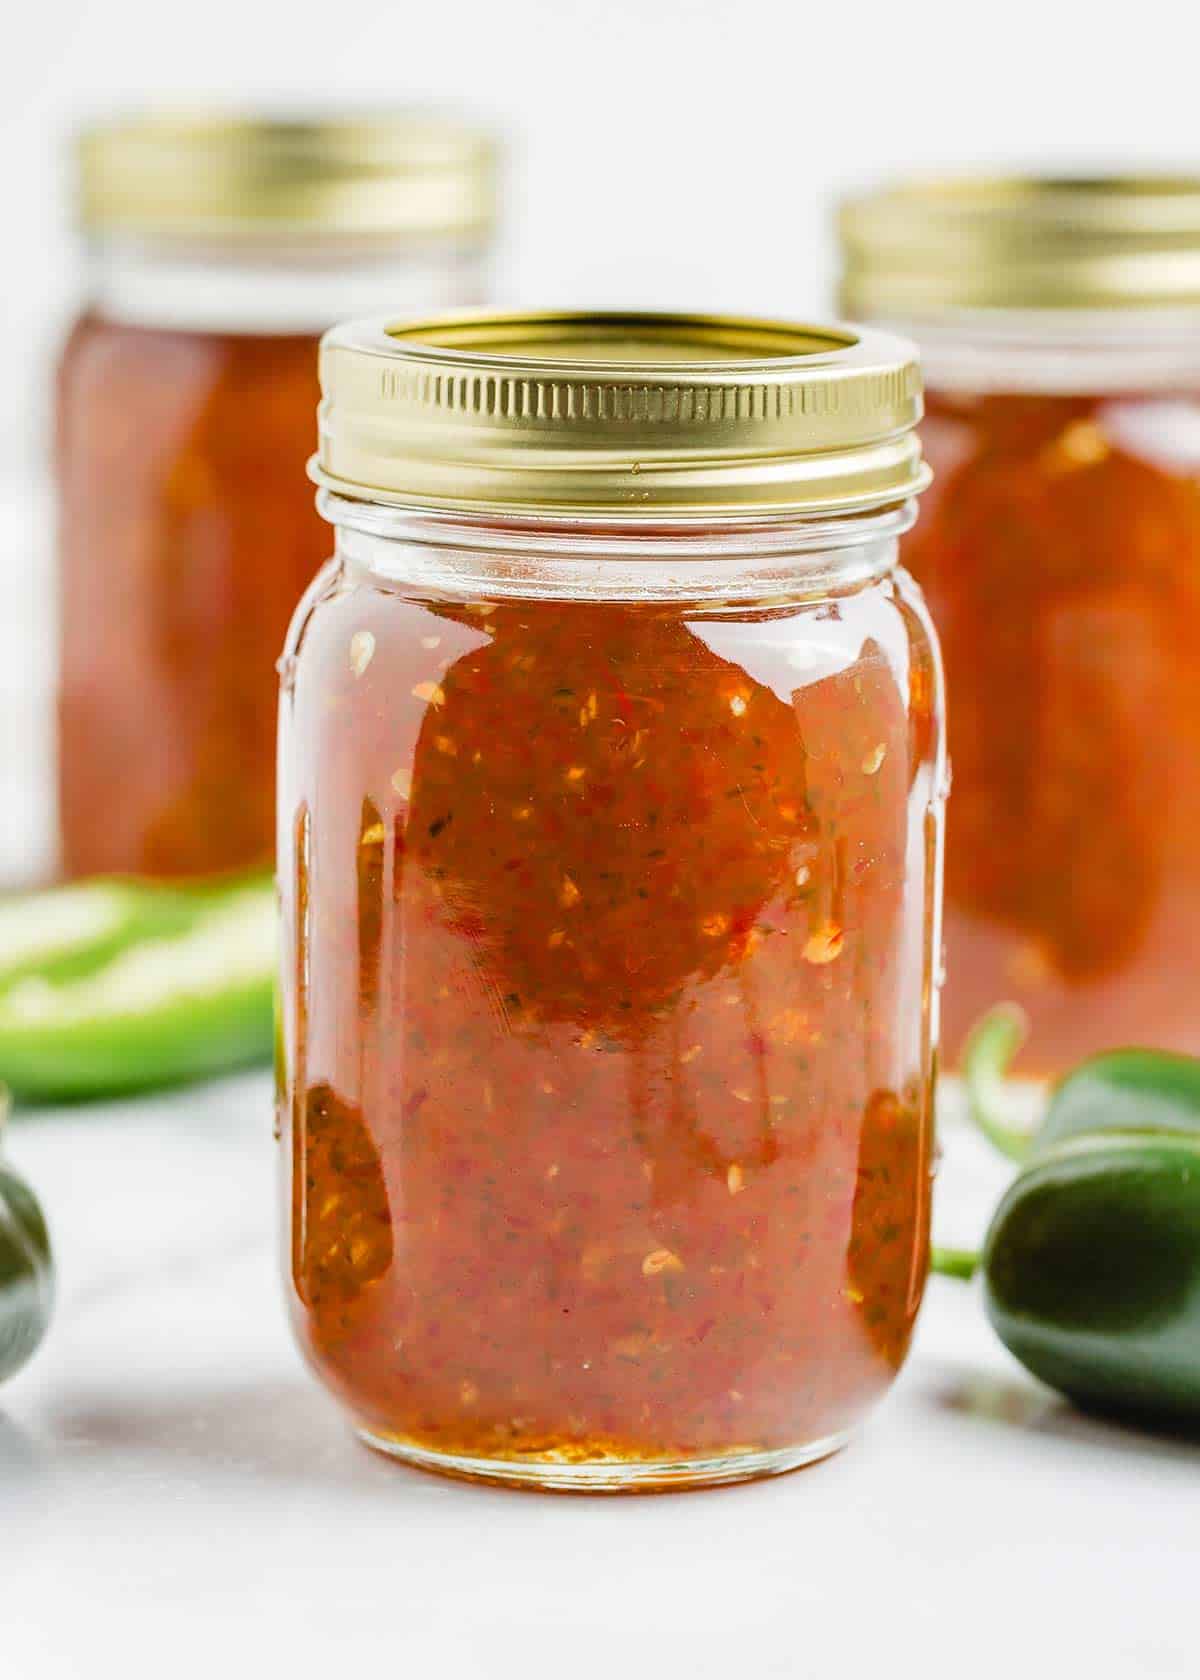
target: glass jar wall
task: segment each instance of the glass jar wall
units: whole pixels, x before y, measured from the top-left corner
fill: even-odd
[[[138,121],[88,132],[80,143],[80,213],[88,249],[88,297],[63,353],[58,384],[57,456],[60,504],[59,808],[62,867],[69,876],[126,870],[171,877],[232,870],[270,861],[274,821],[275,660],[291,612],[328,550],[303,480],[317,395],[316,352],[320,332],[341,315],[388,301],[411,310],[478,301],[493,210],[492,153],[484,137],[449,123],[391,119],[320,123]]]
[[[279,859],[284,935],[280,1124],[292,1237],[288,1268],[294,1320],[309,1358],[372,1444],[434,1469],[549,1486],[660,1486],[724,1480],[789,1468],[834,1449],[891,1382],[907,1348],[926,1268],[943,757],[938,656],[918,593],[894,562],[922,470],[902,434],[916,407],[911,369],[895,346],[729,323],[545,317],[399,335],[352,330],[326,341],[323,509],[337,526],[337,552],[296,612],[282,669]],[[814,466],[803,452],[824,437],[802,400],[839,383],[851,413],[877,374],[864,429],[892,433],[888,465],[862,436]],[[417,506],[451,472],[464,483],[459,509]],[[761,445],[739,460],[717,398]],[[581,510],[579,475],[607,440]],[[530,448],[537,448],[540,511],[530,506]],[[494,438],[508,413],[511,461]]]
[[[1032,1074],[1056,1074],[1097,1049],[1139,1040],[1196,1053],[1200,993],[1200,183],[1159,182],[980,182],[878,194],[846,207],[844,308],[906,325],[921,345],[928,396],[922,438],[936,478],[903,554],[925,590],[945,648],[955,789],[947,857],[947,1049],[954,1058],[973,1019],[1001,997],[1021,1002],[1032,1024],[1023,1066]]]

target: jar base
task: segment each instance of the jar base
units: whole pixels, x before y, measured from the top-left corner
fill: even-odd
[[[609,1458],[577,1461],[549,1456],[521,1459],[474,1457],[432,1450],[412,1442],[358,1428],[358,1437],[368,1448],[415,1468],[458,1479],[540,1491],[595,1493],[630,1493],[698,1489],[780,1475],[807,1466],[838,1452],[850,1439],[850,1431],[832,1434],[802,1445],[766,1451],[740,1451],[693,1458],[632,1460]]]

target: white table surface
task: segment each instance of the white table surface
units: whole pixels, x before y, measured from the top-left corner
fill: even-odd
[[[772,1483],[657,1497],[550,1496],[468,1487],[400,1468],[361,1449],[301,1365],[285,1330],[275,1259],[274,1167],[267,1078],[256,1074],[163,1099],[18,1117],[10,1156],[35,1183],[52,1217],[62,1281],[56,1320],[37,1360],[0,1393],[0,1674],[20,1680],[241,1676],[550,1677],[832,1676],[983,1680],[990,1676],[1193,1677],[1200,1669],[1193,1613],[1200,1533],[1200,1448],[1087,1422],[1027,1378],[990,1337],[973,1289],[934,1279],[913,1355],[892,1396],[842,1456]],[[947,1125],[936,1221],[943,1239],[972,1238],[1005,1174],[962,1128]]]

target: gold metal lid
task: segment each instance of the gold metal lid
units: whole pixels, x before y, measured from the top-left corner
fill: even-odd
[[[313,475],[330,490],[359,499],[502,514],[546,512],[648,519],[729,513],[854,511],[902,502],[929,481],[913,428],[923,412],[916,350],[905,342],[876,332],[698,315],[564,312],[526,313],[465,312],[422,323],[354,322],[327,332],[321,346],[320,444]]]
[[[307,121],[207,115],[146,115],[87,128],[77,140],[79,215],[85,230],[181,237],[372,237],[468,235],[486,232],[495,218],[497,154],[489,135],[449,118],[400,113]]]
[[[1155,175],[1105,178],[968,178],[903,182],[844,201],[838,219],[843,265],[839,305],[848,315],[859,319],[914,320],[962,310],[1098,310],[1200,306],[1200,177]]]

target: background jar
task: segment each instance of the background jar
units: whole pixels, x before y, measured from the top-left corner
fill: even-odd
[[[318,335],[337,318],[387,302],[402,310],[454,306],[480,300],[494,215],[494,155],[487,136],[448,120],[389,116],[317,122],[136,119],[87,131],[78,147],[79,213],[87,251],[86,303],[63,351],[58,384],[57,439],[60,540],[59,808],[62,865],[68,876],[125,870],[173,877],[236,869],[270,860],[274,820],[274,663],[291,610],[325,555],[324,533],[303,483],[317,392]]]
[[[283,919],[281,1139],[292,1234],[290,1306],[308,1357],[373,1445],[435,1469],[550,1486],[692,1485],[784,1470],[833,1450],[889,1384],[905,1354],[926,1271],[943,774],[940,666],[919,594],[894,563],[924,473],[911,431],[921,403],[911,351],[883,337],[701,318],[546,315],[339,329],[325,339],[320,479],[337,551],[296,612],[282,666],[279,867]]]
[[[1138,1040],[1190,1052],[1200,1051],[1200,278],[1200,182],[1173,178],[1085,181],[981,180],[896,187],[849,202],[842,211],[844,312],[902,326],[919,340],[928,396],[922,439],[936,479],[903,554],[925,590],[945,648],[955,792],[948,837],[946,1046],[953,1059],[973,1018],[1001,996],[1024,1004],[1033,1026],[1023,1065],[1032,1073],[1057,1073],[1096,1049]]]

